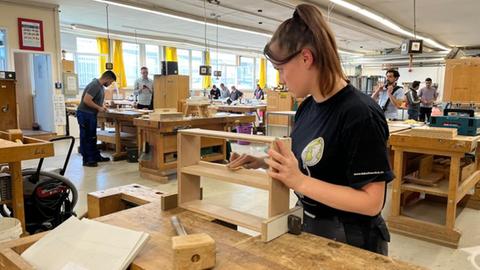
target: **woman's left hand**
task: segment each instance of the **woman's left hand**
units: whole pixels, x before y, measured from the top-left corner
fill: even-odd
[[[297,190],[299,186],[303,183],[304,179],[304,175],[298,167],[298,162],[295,156],[289,147],[281,141],[275,141],[278,151],[271,149],[268,152],[270,159],[266,159],[265,161],[271,168],[268,172],[269,176],[278,180],[284,183],[288,187],[294,190]]]

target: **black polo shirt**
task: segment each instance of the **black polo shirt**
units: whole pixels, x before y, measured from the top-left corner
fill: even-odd
[[[291,135],[292,139],[292,149],[299,162],[299,166],[303,173],[317,179],[334,184],[351,187],[358,190],[368,183],[384,181],[388,183],[394,178],[389,164],[386,144],[389,134],[388,126],[383,112],[379,105],[368,96],[362,93],[349,84],[333,96],[324,102],[318,103],[310,96],[301,104],[295,116],[295,124]],[[297,193],[306,211],[316,216],[338,216],[349,220],[370,219],[371,217],[339,210],[330,207]]]

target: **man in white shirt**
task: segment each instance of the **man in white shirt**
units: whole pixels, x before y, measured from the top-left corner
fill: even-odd
[[[134,87],[134,95],[136,96],[137,102],[137,108],[140,109],[153,109],[152,103],[153,89],[153,80],[149,79],[148,76],[148,68],[146,67],[142,67],[141,69],[141,73],[142,77],[137,79],[135,82]]]
[[[386,118],[390,120],[394,120],[398,119],[398,110],[403,102],[404,96],[404,92],[403,87],[397,85],[397,82],[400,75],[398,71],[393,69],[389,69],[386,73],[386,81],[385,85],[381,85],[376,89],[372,95],[372,97],[378,104],[383,110]]]

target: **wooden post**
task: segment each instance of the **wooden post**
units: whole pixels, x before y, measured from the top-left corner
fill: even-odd
[[[269,201],[268,216],[269,218],[283,213],[289,211],[289,198],[290,192],[289,188],[284,185],[281,181],[269,177],[269,183],[270,187],[269,194]],[[282,143],[287,144],[288,148],[291,149],[291,139],[281,139]],[[279,151],[275,143],[269,144],[274,150]]]
[[[22,225],[23,232],[26,232],[25,221],[24,205],[23,186],[23,180],[21,170],[21,162],[11,162],[9,164],[12,186],[12,205],[14,216],[15,218],[19,219]]]
[[[393,182],[392,193],[391,212],[391,216],[396,217],[400,215],[400,210],[401,204],[400,206],[401,190],[401,185],[403,177],[404,161],[403,162],[404,156],[404,151],[397,148],[395,148],[394,151],[394,168],[395,178]]]
[[[458,185],[460,173],[460,161],[461,155],[456,154],[451,156],[450,168],[449,183],[448,197],[447,204],[446,227],[450,229],[454,229],[455,222],[456,216],[456,201]]]
[[[179,134],[177,136],[177,162],[178,184],[178,201],[179,205],[183,203],[195,200],[201,200],[200,183],[200,176],[193,175],[187,174],[182,173],[182,168],[191,165],[197,164],[200,160],[201,156],[200,155],[201,143],[200,136],[195,136]]]

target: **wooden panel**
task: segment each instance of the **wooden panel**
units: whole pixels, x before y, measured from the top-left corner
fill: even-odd
[[[178,139],[178,153],[177,172],[181,172],[181,168],[197,164],[200,160],[200,137],[196,136],[191,136],[182,134],[182,135],[177,137]],[[195,200],[199,200],[201,198],[200,185],[200,177],[198,176],[179,173],[178,176],[178,198],[179,204]]]
[[[185,173],[198,176],[209,177],[215,179],[220,179],[223,181],[238,184],[244,185],[261,189],[268,190],[269,188],[269,182],[265,172],[255,171],[244,169],[233,171],[227,168],[226,165],[212,163],[200,161],[198,164],[185,167],[182,168],[182,173]]]
[[[0,80],[0,131],[4,131],[10,129],[17,129],[17,109],[16,96],[15,81],[9,80]]]
[[[443,101],[464,102],[480,102],[480,75],[480,59],[476,58],[468,58],[464,59],[454,59],[446,60],[445,77],[445,84],[444,88]]]
[[[456,128],[447,128],[427,127],[420,127],[416,128],[412,128],[409,133],[410,135],[415,136],[423,137],[436,138],[440,138],[451,139],[455,138],[458,134],[457,132],[458,132]]]
[[[177,111],[182,111],[182,109],[179,102],[189,97],[189,77],[180,75],[170,75],[166,76],[156,75],[154,77],[154,109],[167,108],[177,108]]]
[[[254,231],[261,232],[261,228],[263,220],[262,218],[242,212],[208,203],[201,200],[197,200],[184,203],[183,202],[180,206],[185,209],[211,217],[234,224]]]
[[[271,178],[269,180],[269,196],[268,213],[268,217],[272,217],[288,211],[289,209],[290,195],[290,191],[288,187],[284,185],[281,181]],[[282,143],[287,145],[287,149],[291,149],[291,139],[281,139]],[[278,152],[279,150],[276,145],[276,143],[272,143],[270,147]]]
[[[273,91],[267,90],[267,111],[289,111],[293,110],[294,100],[293,96],[290,93],[286,92]],[[279,125],[288,126],[288,116],[271,116],[268,120],[268,125]]]
[[[448,195],[448,181],[440,181],[437,186],[428,186],[410,183],[406,183],[402,184],[402,190],[404,190],[416,192],[420,192],[424,193],[443,197],[447,197]]]

